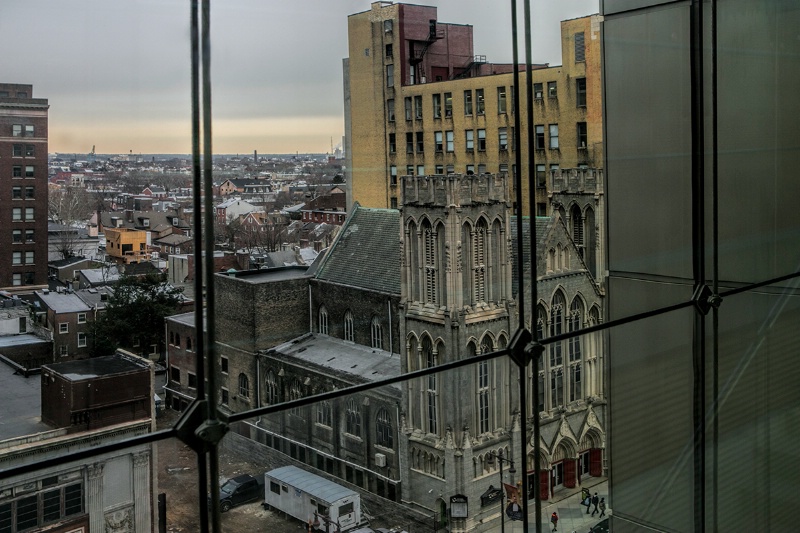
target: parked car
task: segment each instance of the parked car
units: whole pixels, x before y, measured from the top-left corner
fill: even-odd
[[[247,474],[243,474],[228,480],[220,487],[220,508],[223,513],[238,505],[249,502],[264,499],[264,479],[260,476],[257,478]]]

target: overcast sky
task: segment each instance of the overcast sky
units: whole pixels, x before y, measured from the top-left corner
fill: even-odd
[[[49,99],[49,152],[88,153],[95,144],[97,153],[187,153],[191,152],[189,0],[27,0],[20,2],[3,1],[0,10],[0,33],[18,44],[0,54],[0,71],[4,82],[34,84],[34,96]],[[369,10],[370,0],[211,0],[213,145],[214,153],[270,153],[327,152],[340,143],[343,133],[342,59],[347,56],[347,15]],[[475,54],[485,54],[489,62],[511,62],[510,1],[482,0],[433,0],[414,3],[437,6],[439,22],[474,25]],[[598,0],[533,0],[533,61],[560,65],[560,20],[598,13]],[[519,19],[523,8],[519,0]]]

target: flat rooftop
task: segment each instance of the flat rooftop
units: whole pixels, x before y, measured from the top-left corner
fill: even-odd
[[[103,376],[142,371],[149,368],[147,362],[123,355],[113,355],[46,365],[41,368],[43,373],[49,371],[73,381],[79,381]]]
[[[0,364],[0,388],[3,392],[2,397],[3,407],[0,413],[0,441],[43,432],[51,431],[53,428],[41,422],[41,376],[37,374],[27,378],[20,374],[16,373],[14,369],[4,364]]]

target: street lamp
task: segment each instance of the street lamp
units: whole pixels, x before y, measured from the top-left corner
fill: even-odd
[[[504,522],[505,510],[503,505],[505,494],[505,489],[503,483],[503,463],[510,463],[509,473],[512,475],[516,473],[513,460],[504,457],[502,448],[499,452],[491,451],[488,457],[497,459],[499,463],[500,485],[501,493],[500,504],[501,526],[501,533],[504,533]]]

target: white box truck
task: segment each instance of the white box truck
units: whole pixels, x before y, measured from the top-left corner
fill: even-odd
[[[342,533],[363,525],[359,493],[295,466],[286,466],[265,472],[265,508],[276,509],[296,518],[306,524],[310,524],[314,529],[328,533]]]

